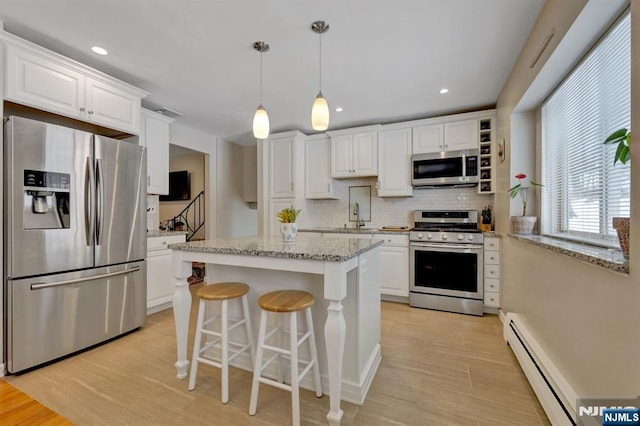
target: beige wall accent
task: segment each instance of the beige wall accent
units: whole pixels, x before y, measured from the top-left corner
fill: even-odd
[[[503,311],[520,313],[532,333],[580,397],[637,397],[640,393],[640,364],[637,357],[640,352],[640,205],[640,150],[632,150],[632,179],[631,226],[632,231],[630,269],[630,275],[619,274],[507,237],[503,238]],[[518,147],[519,143],[531,144],[530,138],[515,138],[517,132],[536,132],[537,124],[512,129],[511,124],[522,125],[521,117],[512,116],[517,105],[552,53],[588,3],[592,7],[598,0],[547,0],[539,18],[498,100],[498,139],[505,139],[507,146],[507,160],[498,164],[497,195],[497,231],[508,234],[509,202],[507,191],[516,167],[522,167],[521,159],[511,158],[526,152],[536,152],[534,146]],[[632,129],[640,129],[640,0],[631,0],[632,18]],[[550,27],[555,27],[554,37],[534,69],[529,69],[529,61]],[[624,2],[610,2],[612,10]]]
[[[164,201],[160,202],[160,222],[171,219],[180,213],[201,191],[205,190],[205,154],[193,152],[195,153],[171,157],[169,166],[171,171],[177,171],[188,170],[190,178],[190,201]],[[206,222],[204,227],[195,234],[194,239],[204,239],[205,235]]]

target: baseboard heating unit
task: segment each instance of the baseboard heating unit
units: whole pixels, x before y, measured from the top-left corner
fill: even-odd
[[[504,338],[510,346],[551,423],[555,426],[560,425],[576,425],[576,411],[577,395],[545,353],[535,339],[529,332],[519,316],[513,313],[508,313],[504,322]]]

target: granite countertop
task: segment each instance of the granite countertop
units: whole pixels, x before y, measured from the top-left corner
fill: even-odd
[[[298,232],[309,232],[332,233],[360,234],[407,234],[411,231],[408,229],[404,230],[396,229],[368,228],[355,228],[333,227],[313,227],[311,228],[306,228],[298,229]]]
[[[187,234],[187,231],[177,231],[155,230],[148,230],[147,233],[147,237],[161,237],[166,236],[183,235]]]
[[[280,236],[272,237],[248,237],[205,240],[183,243],[172,244],[167,247],[176,250],[212,253],[260,256],[297,259],[342,262],[383,244],[383,240],[366,240],[354,238],[328,238],[310,237],[298,234],[296,241],[292,243],[284,243]]]
[[[620,273],[629,274],[629,262],[623,256],[620,250],[614,250],[581,244],[576,242],[564,241],[544,236],[536,235],[529,235],[509,234],[509,236],[515,239],[528,242],[540,247],[575,258],[584,262],[599,266]]]

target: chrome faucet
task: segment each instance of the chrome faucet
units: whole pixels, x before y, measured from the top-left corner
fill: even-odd
[[[358,228],[363,227],[364,225],[364,219],[363,221],[360,217],[359,205],[356,201],[354,204],[353,215],[357,216],[356,217],[356,222],[355,227]]]

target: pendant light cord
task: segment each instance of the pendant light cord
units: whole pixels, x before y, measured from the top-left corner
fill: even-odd
[[[260,105],[262,105],[263,93],[263,52],[261,49],[260,56]]]
[[[322,70],[322,46],[321,42],[322,38],[322,34],[320,32],[319,35],[319,92],[321,93]]]

